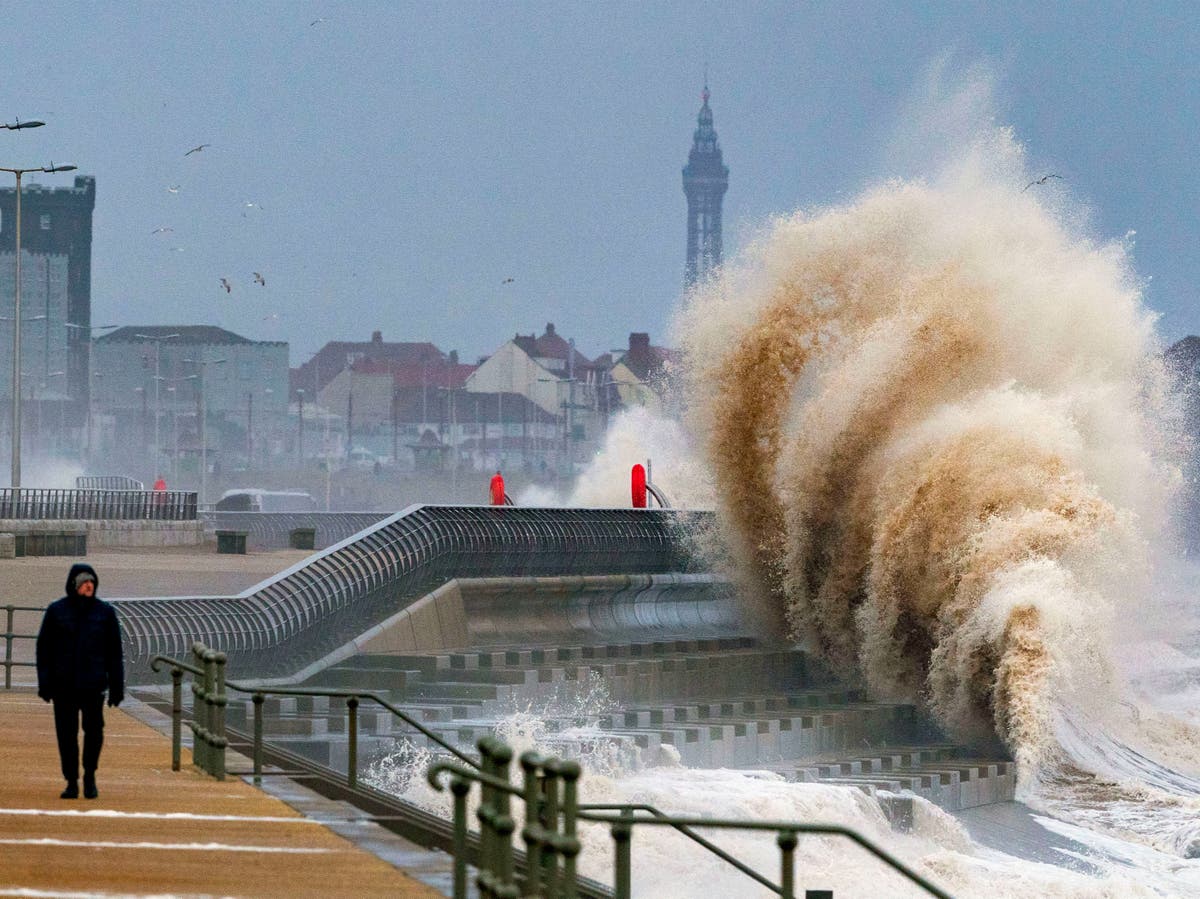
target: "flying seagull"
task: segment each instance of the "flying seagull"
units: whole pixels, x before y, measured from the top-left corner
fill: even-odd
[[[310,27],[313,27],[321,23],[323,23],[327,20],[324,18],[318,18],[310,23]]]
[[[513,283],[515,278],[509,277],[502,280],[502,285],[505,284]]]
[[[265,280],[261,273],[257,272],[253,272],[253,277],[255,282],[265,287]]]
[[[1023,192],[1033,186],[1046,184],[1048,180],[1052,178],[1062,180],[1066,180],[1057,174],[1051,173],[1045,175],[1038,179],[1032,181],[1023,188]]]
[[[169,193],[176,194],[180,191],[180,185],[174,185],[172,186],[168,186],[166,189]]]
[[[152,231],[151,235],[162,233],[171,232],[175,230],[170,227],[159,227]]]
[[[201,144],[189,150],[184,154],[185,156],[202,151],[204,149],[211,146],[211,144]]]
[[[226,278],[222,277],[220,281],[221,286],[225,289],[227,293],[231,293],[231,284]]]

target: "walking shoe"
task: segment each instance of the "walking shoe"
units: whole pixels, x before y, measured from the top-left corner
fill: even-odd
[[[87,799],[94,799],[98,798],[98,792],[94,776],[85,775],[84,782],[84,797]]]
[[[69,781],[64,791],[60,794],[60,798],[65,799],[76,799],[79,795],[79,789],[77,781]]]

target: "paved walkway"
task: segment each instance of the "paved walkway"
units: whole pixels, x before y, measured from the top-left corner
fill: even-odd
[[[435,897],[441,895],[265,793],[235,778],[222,783],[192,770],[186,750],[183,771],[171,772],[169,739],[119,710],[106,709],[106,741],[98,774],[99,800],[59,800],[63,783],[58,768],[51,709],[29,692],[0,692],[0,895],[53,896],[370,896]]]

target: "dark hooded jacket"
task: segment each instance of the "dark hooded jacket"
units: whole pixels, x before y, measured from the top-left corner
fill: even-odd
[[[108,689],[110,706],[123,700],[124,688],[123,655],[119,623],[113,606],[95,597],[84,597],[77,592],[73,581],[79,573],[86,572],[96,579],[95,571],[88,564],[78,563],[71,567],[66,584],[66,595],[51,604],[45,612],[36,645],[36,658],[39,696],[47,700],[68,693],[98,693]]]

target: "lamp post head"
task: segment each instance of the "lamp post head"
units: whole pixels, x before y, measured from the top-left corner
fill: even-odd
[[[45,123],[40,121],[32,120],[26,122],[22,122],[18,119],[15,123],[11,124],[5,123],[3,127],[9,130],[20,130],[45,126]]]
[[[73,165],[62,165],[56,166],[52,163],[49,167],[43,167],[39,170],[45,173],[51,173],[73,171],[77,169],[77,166]]]

